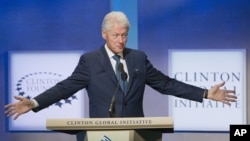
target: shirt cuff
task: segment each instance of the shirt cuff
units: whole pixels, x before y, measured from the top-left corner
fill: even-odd
[[[31,99],[31,100],[34,104],[33,108],[35,108],[39,107],[39,106],[38,102],[34,99]]]

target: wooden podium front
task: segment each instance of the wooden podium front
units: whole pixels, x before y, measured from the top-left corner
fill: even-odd
[[[173,119],[169,117],[140,117],[136,118],[88,118],[66,119],[47,119],[46,124],[47,129],[66,133],[70,133],[72,131],[77,131],[82,134],[77,137],[77,141],[162,141],[162,133],[166,133],[173,132]]]

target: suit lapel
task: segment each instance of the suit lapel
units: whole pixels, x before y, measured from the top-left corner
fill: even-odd
[[[133,61],[134,62],[135,61],[134,56],[132,56],[130,52],[131,52],[131,50],[126,48],[125,48],[124,52],[124,56],[126,63],[128,71],[129,76],[128,89],[127,87],[128,91],[127,94],[129,94],[130,88],[133,80],[134,74],[134,69],[133,71],[134,65]]]
[[[117,84],[116,76],[113,69],[109,58],[105,50],[104,46],[102,47],[101,47],[98,53],[97,57],[100,63],[105,70],[108,74],[108,75],[115,84]]]

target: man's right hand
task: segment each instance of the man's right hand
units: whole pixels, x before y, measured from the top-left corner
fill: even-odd
[[[18,102],[9,104],[7,105],[5,105],[5,114],[9,117],[14,116],[14,120],[16,120],[19,116],[28,112],[32,110],[34,107],[35,106],[33,101],[28,99],[24,97],[16,96],[13,97],[18,100],[19,100]]]

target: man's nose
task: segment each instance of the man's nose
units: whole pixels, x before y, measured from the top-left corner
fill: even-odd
[[[121,35],[120,35],[117,37],[119,42],[122,43],[126,42],[125,41],[124,37]]]

